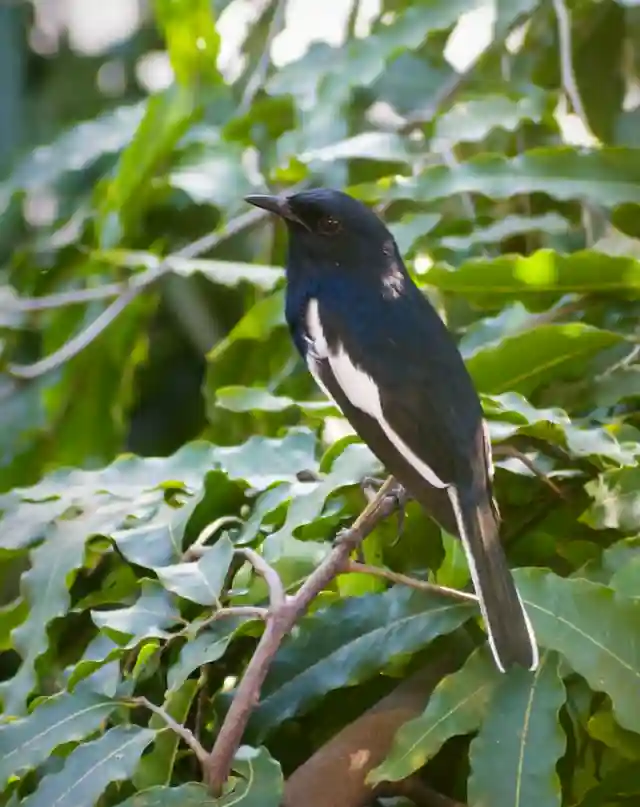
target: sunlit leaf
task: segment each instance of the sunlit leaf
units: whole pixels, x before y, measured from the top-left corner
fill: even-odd
[[[156,18],[164,31],[173,68],[179,81],[192,85],[203,78],[215,83],[222,81],[217,69],[217,61],[220,42],[213,16],[213,5],[207,0],[154,0]]]

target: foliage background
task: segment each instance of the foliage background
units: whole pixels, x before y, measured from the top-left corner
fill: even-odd
[[[110,42],[105,19],[91,18],[84,50],[73,5],[39,2],[0,6],[0,252],[1,258],[0,495],[0,784],[2,805],[279,805],[286,779],[329,740],[416,671],[446,662],[433,695],[400,730],[369,781],[403,781],[417,770],[423,788],[393,799],[513,807],[634,803],[640,796],[640,611],[638,357],[640,150],[640,5],[634,0],[496,0],[391,0],[314,4],[281,0],[157,0],[151,4],[110,0],[121,38]],[[361,574],[343,574],[321,595],[276,655],[223,797],[207,795],[195,755],[147,704],[162,705],[209,749],[262,628],[247,612],[202,624],[219,607],[262,606],[267,590],[233,546],[258,549],[292,591],[328,553],[331,538],[364,507],[361,479],[381,469],[316,390],[289,343],[282,312],[283,232],[242,202],[245,193],[300,184],[338,185],[373,204],[390,224],[411,271],[454,332],[482,397],[495,446],[518,448],[559,487],[561,496],[514,456],[500,454],[496,478],[505,545],[544,651],[540,672],[496,676],[470,605]],[[379,525],[364,542],[366,563],[459,589],[469,582],[459,547],[411,503],[401,538],[392,519]],[[308,805],[349,804],[326,775],[321,788],[305,794]],[[182,553],[210,523],[209,548],[196,564]],[[308,42],[327,30],[332,42]]]

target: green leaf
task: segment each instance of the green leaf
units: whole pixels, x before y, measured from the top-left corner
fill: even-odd
[[[640,736],[636,733],[622,729],[615,721],[609,709],[601,709],[590,717],[587,724],[587,729],[590,736],[611,748],[615,749],[621,756],[630,759],[640,759]]]
[[[400,221],[391,223],[389,227],[395,239],[401,254],[406,254],[411,252],[416,243],[424,237],[435,228],[441,219],[441,215],[433,213],[406,215]]]
[[[539,122],[544,114],[546,103],[545,93],[540,92],[518,98],[510,98],[504,95],[487,95],[458,102],[437,118],[434,128],[434,145],[437,150],[440,140],[446,145],[461,142],[478,142],[484,140],[494,128],[501,128],[507,131],[515,131],[524,120]]]
[[[231,478],[245,480],[251,487],[262,490],[279,481],[296,481],[299,471],[316,471],[318,463],[315,457],[316,442],[315,435],[307,428],[295,428],[289,430],[283,438],[267,438],[256,436],[250,437],[242,446],[220,447],[216,450],[215,461]]]
[[[52,531],[47,540],[31,553],[31,568],[22,575],[21,582],[22,595],[29,604],[30,608],[27,619],[14,629],[11,636],[13,646],[23,660],[15,677],[1,683],[0,688],[6,714],[23,714],[26,700],[36,685],[37,678],[35,667],[37,659],[44,653],[48,646],[47,627],[52,620],[65,614],[69,607],[68,577],[83,563],[86,539],[91,532],[92,519],[63,522]]]
[[[138,763],[139,757],[157,734],[154,730],[140,728],[136,726],[119,726],[111,729],[97,740],[80,745],[72,751],[66,759],[61,770],[46,776],[42,779],[37,790],[23,801],[25,807],[93,807],[105,788],[112,782],[130,778]]]
[[[395,735],[392,747],[385,761],[371,771],[367,780],[373,784],[385,781],[397,781],[407,777],[420,768],[437,753],[444,743],[452,737],[470,733],[477,729],[484,717],[492,694],[501,678],[487,647],[481,647],[474,651],[460,670],[446,677],[436,686],[422,715],[405,723]]]
[[[192,782],[175,787],[158,786],[142,791],[119,803],[118,807],[219,807],[219,801],[211,796],[204,785]]]
[[[468,798],[471,805],[489,804],[493,807],[523,807],[528,804],[543,807],[560,807],[562,800],[560,780],[556,772],[556,766],[565,749],[566,739],[559,721],[559,712],[565,701],[566,696],[563,683],[558,673],[558,657],[554,654],[544,654],[538,669],[534,673],[518,668],[511,670],[496,686],[486,717],[470,747],[471,774],[468,783]]]
[[[553,295],[548,302],[567,293],[586,294],[590,293],[607,294],[632,293],[635,297],[640,291],[640,262],[629,257],[609,257],[595,251],[586,250],[565,255],[544,248],[527,257],[515,255],[505,255],[491,260],[481,259],[470,260],[454,270],[440,266],[433,267],[423,276],[426,282],[443,290],[460,294],[480,304],[520,299],[526,301],[529,296],[541,296],[548,292]]]
[[[83,171],[104,156],[119,152],[132,140],[145,112],[145,103],[138,103],[120,106],[66,130],[53,142],[35,149],[19,163],[6,182],[0,185],[0,213],[2,213],[12,194],[22,190],[37,191],[57,184],[65,174]]]
[[[407,140],[394,133],[370,131],[361,133],[357,135],[330,145],[308,151],[297,156],[301,162],[313,164],[319,162],[333,161],[341,159],[351,159],[355,158],[388,162],[409,162],[411,154]]]
[[[162,784],[166,785],[170,783],[180,740],[175,732],[167,728],[166,723],[159,715],[153,714],[149,723],[149,727],[158,731],[152,750],[143,757],[133,779],[135,786],[140,790]],[[163,709],[182,726],[186,723],[198,686],[198,681],[185,681],[180,688],[169,693],[163,704]]]
[[[85,686],[79,686],[72,692],[64,692],[41,701],[29,716],[0,725],[0,786],[10,777],[18,775],[22,770],[36,767],[47,759],[58,745],[79,740],[98,729],[117,705],[114,701],[95,692]]]
[[[207,548],[203,555],[196,562],[176,564],[155,569],[156,573],[165,588],[180,596],[202,605],[219,605],[219,599],[234,552],[234,547],[230,539],[226,536],[222,536],[213,546]]]
[[[141,583],[142,592],[135,604],[129,607],[104,611],[91,611],[92,621],[100,628],[107,628],[129,637],[128,647],[132,647],[142,639],[149,637],[168,638],[167,628],[175,626],[180,621],[180,615],[172,596],[158,583],[154,580],[144,579]]]
[[[638,444],[630,443],[620,444],[612,434],[603,427],[581,427],[572,422],[568,414],[559,408],[549,408],[539,409],[531,405],[524,397],[513,392],[495,396],[483,396],[483,405],[488,418],[489,429],[492,440],[497,441],[506,440],[517,434],[528,435],[552,444],[560,445],[570,454],[575,457],[589,457],[597,464],[602,465],[604,460],[614,462],[620,465],[636,465],[638,453]]]
[[[303,620],[295,634],[280,648],[262,689],[261,701],[251,721],[261,736],[291,716],[307,709],[312,702],[333,689],[354,684],[370,676],[398,654],[415,652],[438,636],[452,631],[474,615],[473,605],[433,593],[395,587],[383,593],[343,600],[319,611]]]
[[[171,255],[161,257],[149,252],[119,249],[95,250],[91,256],[92,260],[120,267],[154,269],[161,265],[168,267],[171,272],[181,276],[189,276],[196,273],[200,273],[214,284],[233,287],[243,282],[248,282],[266,291],[271,291],[283,276],[283,271],[280,267],[232,261],[187,258]]]
[[[177,557],[184,527],[181,523],[181,508],[166,503],[166,488],[172,485],[194,501],[203,492],[205,476],[214,463],[215,449],[208,443],[201,441],[184,445],[168,458],[142,458],[129,455],[120,457],[108,467],[89,471],[65,468],[54,471],[32,487],[15,489],[8,494],[0,495],[0,507],[2,511],[3,548],[8,549],[22,549],[45,537],[52,531],[72,527],[75,522],[72,516],[79,512],[92,514],[89,526],[95,534],[124,536],[128,529],[137,530],[143,525],[145,530],[158,529],[153,541],[164,546],[164,553],[170,558]]]
[[[621,341],[622,337],[615,333],[599,329],[580,323],[562,325],[542,325],[530,331],[506,338],[496,345],[481,348],[467,360],[467,366],[479,392],[490,393],[514,391],[527,395],[542,385],[558,378],[579,377],[588,361],[598,352]],[[523,356],[528,358],[523,366]]]
[[[472,160],[449,167],[442,165],[428,167],[416,178],[397,180],[384,195],[386,199],[408,199],[418,202],[430,202],[461,193],[477,193],[492,198],[506,198],[519,194],[540,192],[561,200],[586,199],[598,205],[609,208],[628,202],[640,203],[640,156],[637,150],[621,148],[603,148],[592,151],[570,147],[533,149],[513,158],[506,158],[497,154],[482,154]],[[378,188],[363,186],[354,190],[361,196],[379,196]]]
[[[566,219],[556,213],[548,213],[539,216],[529,216],[509,215],[485,227],[475,228],[469,235],[461,236],[446,236],[438,240],[438,244],[443,247],[455,251],[467,251],[480,246],[497,243],[518,235],[529,233],[544,233],[548,235],[568,234],[571,226]],[[432,283],[430,276],[432,270],[423,276],[427,283]],[[438,285],[437,279],[432,285]]]
[[[267,749],[263,747],[257,749],[247,746],[240,746],[235,755],[232,767],[237,776],[230,792],[224,793],[216,803],[220,807],[268,807],[280,807],[282,800],[284,785],[282,773],[279,763],[271,757]]]
[[[222,618],[187,641],[181,648],[178,659],[169,669],[167,675],[167,682],[170,692],[182,686],[190,674],[206,664],[217,661],[224,655],[238,628],[248,620],[242,617]],[[193,622],[191,628],[195,634],[195,626]]]
[[[215,84],[221,83],[222,79],[217,69],[217,62],[220,44],[219,36],[216,30],[212,4],[207,0],[153,0],[157,20],[164,32],[172,65],[178,81],[188,85],[193,85],[199,80],[205,79]]]
[[[170,90],[151,96],[148,100],[145,115],[136,132],[135,136],[122,153],[114,177],[103,186],[99,205],[100,213],[98,224],[100,235],[99,241],[102,248],[110,247],[120,240],[121,231],[141,215],[144,196],[149,193],[149,181],[173,149],[195,117],[197,109],[194,90],[174,85]]]
[[[640,601],[621,598],[611,588],[582,579],[564,579],[541,569],[521,569],[514,572],[518,587],[531,619],[540,645],[560,652],[573,670],[585,678],[593,690],[607,693],[611,699],[616,720],[622,727],[640,733],[640,705],[637,698],[637,692],[640,681],[640,646],[636,640],[638,621],[640,617]]]
[[[301,409],[308,413],[326,414],[331,411],[335,411],[334,405],[328,401],[297,401],[285,396],[274,395],[268,389],[260,387],[230,386],[217,388],[215,402],[218,407],[234,412],[245,412],[256,411],[279,412],[294,407]]]
[[[206,358],[210,364],[215,363],[229,347],[239,340],[264,340],[271,334],[274,329],[285,324],[284,307],[284,292],[279,290],[256,303],[242,318],[234,327],[229,334],[211,349]]]

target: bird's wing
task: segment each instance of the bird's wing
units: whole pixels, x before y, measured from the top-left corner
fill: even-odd
[[[425,300],[425,310],[419,301],[402,313],[408,322],[384,321],[389,309],[373,312],[374,332],[365,330],[355,317],[341,316],[335,308],[321,307],[311,300],[306,317],[307,331],[314,356],[328,362],[336,382],[353,408],[373,418],[394,448],[433,488],[477,483],[490,488],[490,450],[484,434],[482,412],[477,394],[458,351],[444,325]]]

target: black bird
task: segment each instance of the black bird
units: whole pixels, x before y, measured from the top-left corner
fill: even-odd
[[[446,531],[461,538],[497,666],[503,672],[516,664],[532,670],[538,666],[538,652],[533,630],[513,581],[499,538],[499,517],[493,497],[491,448],[479,399],[455,342],[437,313],[410,278],[394,240],[384,223],[366,206],[341,191],[314,188],[285,197],[251,194],[245,201],[281,216],[288,228],[286,316],[293,339],[318,384],[337,405],[366,444],[393,475]]]

